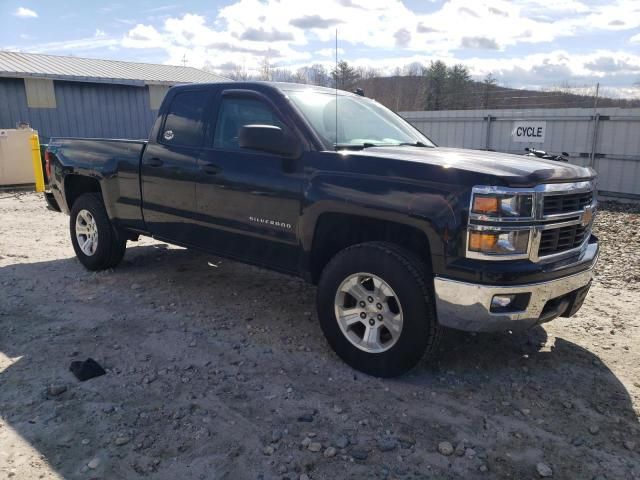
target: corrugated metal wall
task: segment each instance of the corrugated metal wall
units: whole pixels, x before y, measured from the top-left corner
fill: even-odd
[[[593,166],[599,174],[598,187],[602,193],[623,197],[640,198],[640,109],[599,108],[595,114],[594,109],[568,108],[564,109],[482,110],[400,112],[400,114],[440,146],[476,149],[487,149],[517,154],[522,154],[526,146],[556,153],[569,152],[571,163]],[[547,121],[544,143],[528,144],[514,142],[511,134],[514,121]]]
[[[151,110],[149,102],[149,93],[146,86],[133,86],[113,84],[54,81],[56,104],[56,108],[28,108],[24,79],[0,78],[0,128],[15,128],[19,122],[27,122],[38,131],[43,143],[53,136],[102,137],[137,139],[146,139],[158,110]]]

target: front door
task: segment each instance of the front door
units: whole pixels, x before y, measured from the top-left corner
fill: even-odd
[[[201,247],[229,256],[286,271],[297,272],[299,249],[296,231],[301,209],[302,183],[301,162],[270,153],[241,149],[238,144],[239,129],[245,125],[272,125],[286,128],[279,112],[269,101],[252,92],[234,92],[230,94],[223,92],[218,102],[217,112],[209,140],[209,146],[205,147],[199,160],[200,173],[196,186],[196,201],[199,218],[198,224]]]
[[[199,173],[198,160],[202,152],[204,137],[204,124],[203,120],[209,94],[207,89],[181,90],[172,97],[155,141],[151,141],[145,150],[141,165],[143,213],[147,227],[154,236],[184,244],[192,244],[194,215],[196,215],[195,186]]]

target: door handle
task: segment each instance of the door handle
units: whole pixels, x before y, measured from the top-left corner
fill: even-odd
[[[206,173],[210,175],[214,175],[218,174],[222,172],[222,168],[214,164],[206,164],[201,166],[201,169]]]
[[[163,165],[163,161],[160,159],[156,157],[153,157],[147,162],[149,166],[156,167],[158,167]]]

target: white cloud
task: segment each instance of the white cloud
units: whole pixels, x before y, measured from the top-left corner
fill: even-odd
[[[154,27],[149,25],[137,24],[134,28],[130,30],[122,40],[122,46],[130,48],[163,48],[167,46],[162,36]]]
[[[37,18],[38,16],[37,12],[33,10],[23,7],[19,7],[14,13],[15,16],[23,18]]]
[[[167,11],[165,16],[151,16],[142,24],[120,16],[114,20],[130,28],[118,41],[99,28],[93,38],[33,46],[31,51],[54,51],[56,44],[67,51],[75,46],[79,49],[108,48],[136,49],[145,57],[145,50],[165,51],[165,63],[181,65],[185,57],[189,66],[224,69],[233,64],[251,73],[256,73],[266,58],[273,67],[296,68],[305,64],[321,63],[332,69],[336,27],[338,31],[340,57],[364,67],[375,67],[388,73],[413,61],[427,63],[438,58],[449,63],[463,62],[478,79],[490,72],[511,85],[544,86],[575,80],[587,83],[602,79],[608,82],[631,85],[640,75],[637,70],[640,61],[632,48],[640,42],[640,0],[609,0],[605,2],[578,0],[450,0],[436,7],[430,6],[431,13],[416,13],[402,0],[230,0],[213,16],[191,13],[174,14],[180,4],[162,5],[154,10]],[[605,46],[582,44],[578,50],[575,39],[562,50],[566,38],[586,38],[608,32],[620,32],[620,45]],[[124,4],[111,4],[108,9],[122,8]],[[522,51],[538,53],[524,55]]]
[[[203,15],[191,14],[166,19],[161,28],[152,24],[137,24],[125,37],[122,45],[134,48],[165,48],[167,52],[197,50],[205,56],[194,65],[203,65],[209,57],[218,54],[226,59],[228,51],[234,51],[242,63],[257,66],[266,54],[278,65],[290,65],[310,55],[304,49],[311,42],[333,45],[336,27],[340,44],[347,52],[366,48],[392,52],[453,56],[456,52],[480,50],[503,50],[521,44],[549,44],[558,38],[575,36],[585,32],[627,30],[640,26],[640,2],[633,0],[615,0],[606,4],[589,4],[576,0],[557,0],[551,3],[546,0],[449,0],[433,13],[417,15],[400,0],[329,0],[322,2],[311,0],[237,0],[232,4],[220,9],[215,19],[206,19]],[[329,47],[315,50],[319,56],[329,57]]]
[[[315,51],[315,54],[320,56],[323,57],[334,57],[336,52],[335,48],[326,48]],[[338,55],[344,55],[346,51],[342,48],[337,48]]]

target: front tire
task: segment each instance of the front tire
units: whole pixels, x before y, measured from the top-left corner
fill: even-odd
[[[403,374],[413,368],[425,354],[433,354],[437,349],[442,330],[437,323],[428,273],[423,261],[407,250],[386,242],[371,242],[352,246],[338,253],[323,270],[319,283],[317,305],[321,327],[329,343],[339,357],[352,367],[370,375],[381,377],[391,377]]]
[[[70,231],[73,247],[77,257],[87,269],[93,271],[102,270],[115,267],[123,258],[126,246],[126,240],[113,227],[108,217],[101,195],[96,193],[86,193],[77,198],[71,209],[70,216]]]

